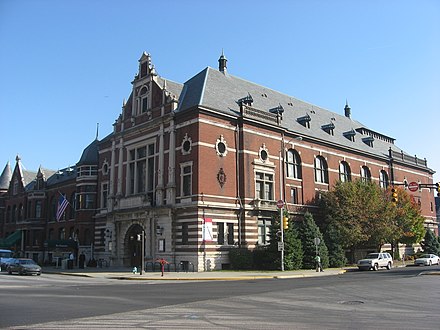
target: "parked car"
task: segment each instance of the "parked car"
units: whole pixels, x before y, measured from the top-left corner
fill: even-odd
[[[440,263],[440,257],[434,254],[424,254],[419,257],[415,259],[414,263],[415,265],[419,265],[430,266],[434,264],[439,265]]]
[[[392,268],[393,264],[393,260],[390,254],[388,253],[369,253],[365,258],[358,261],[357,265],[360,270],[368,270],[372,269],[376,271],[380,268],[387,268],[388,270]]]
[[[20,275],[24,275],[31,274],[41,275],[42,270],[40,266],[33,260],[31,259],[21,258],[17,258],[12,261],[7,267],[8,274],[17,273]]]

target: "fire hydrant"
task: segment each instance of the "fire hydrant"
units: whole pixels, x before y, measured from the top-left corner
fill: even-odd
[[[137,273],[137,267],[135,267],[137,266],[133,267],[132,273],[135,274]]]

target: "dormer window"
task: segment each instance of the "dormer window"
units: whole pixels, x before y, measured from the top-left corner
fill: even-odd
[[[370,147],[373,147],[374,138],[370,136],[368,137],[362,139],[362,140],[364,143]]]
[[[349,140],[353,142],[355,142],[355,139],[356,131],[352,129],[351,131],[345,132],[343,134],[344,138],[345,137]]]
[[[310,129],[310,124],[311,118],[307,113],[306,115],[298,118],[297,121],[299,123],[305,127]]]
[[[329,124],[321,126],[322,129],[330,135],[334,136],[334,131],[335,125],[332,123]]]

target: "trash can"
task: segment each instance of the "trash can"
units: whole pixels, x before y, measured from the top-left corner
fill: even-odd
[[[62,260],[61,261],[61,269],[66,270],[64,269],[68,269],[68,259],[64,259]]]
[[[68,267],[66,268],[71,269],[73,269],[73,260],[69,259],[68,261],[67,259],[67,265]]]

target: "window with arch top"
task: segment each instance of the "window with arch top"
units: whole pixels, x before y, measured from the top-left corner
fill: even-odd
[[[301,159],[298,152],[297,151],[293,149],[289,149],[286,153],[286,169],[287,177],[291,178],[300,179],[302,178],[301,163]]]
[[[322,183],[328,183],[328,168],[326,160],[321,156],[317,156],[315,159],[315,182]]]
[[[342,161],[339,166],[339,178],[341,182],[347,182],[351,181],[351,173],[349,165],[346,161]]]
[[[361,179],[363,182],[367,182],[371,181],[371,173],[368,167],[366,166],[362,166],[361,169]]]

